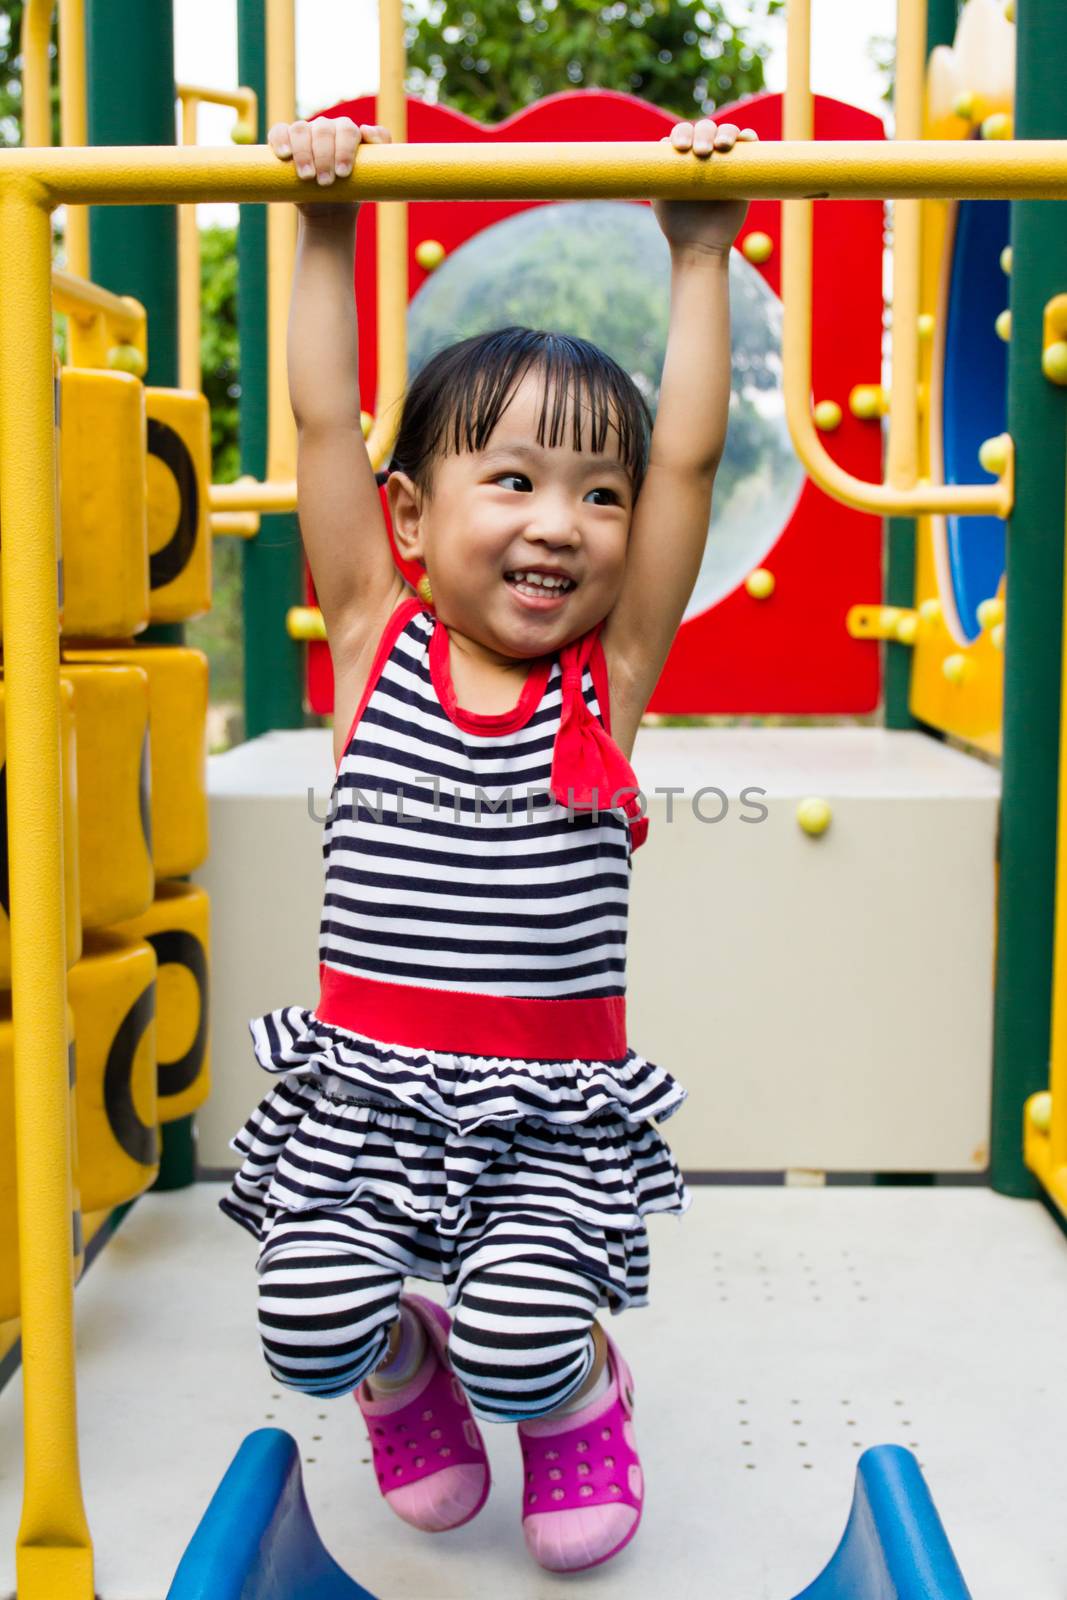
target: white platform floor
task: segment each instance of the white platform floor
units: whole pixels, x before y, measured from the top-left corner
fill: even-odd
[[[1039,1203],[1007,1200],[981,1189],[701,1188],[685,1219],[651,1219],[654,1305],[610,1321],[635,1370],[638,1434],[649,1486],[641,1534],[616,1562],[571,1580],[543,1573],[526,1556],[518,1520],[518,1449],[511,1429],[487,1429],[494,1474],[491,1500],[473,1525],[451,1534],[427,1538],[395,1521],[378,1497],[358,1414],[351,1401],[318,1402],[277,1389],[261,1361],[255,1329],[254,1243],[214,1209],[220,1186],[203,1185],[178,1195],[148,1197],[137,1205],[77,1291],[82,1459],[101,1600],[161,1600],[188,1538],[244,1433],[267,1423],[287,1428],[300,1442],[309,1502],[330,1550],[381,1600],[541,1600],[573,1589],[618,1600],[786,1600],[810,1581],[828,1558],[845,1523],[860,1448],[885,1441],[909,1445],[918,1455],[975,1600],[1062,1600],[1067,1590],[1067,1364],[1067,1242]],[[13,1550],[20,1491],[20,1382],[0,1395],[0,1594],[14,1593]]]

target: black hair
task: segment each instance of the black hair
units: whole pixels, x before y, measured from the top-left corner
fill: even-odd
[[[389,468],[376,476],[381,484],[392,471],[403,470],[423,493],[430,493],[434,457],[448,453],[483,449],[526,372],[533,367],[545,373],[544,393],[537,438],[544,445],[549,392],[554,392],[549,446],[563,442],[567,394],[573,391],[573,449],[581,450],[583,391],[591,413],[591,449],[602,454],[610,425],[618,434],[620,459],[629,472],[636,501],[647,469],[652,420],[648,405],[630,375],[598,346],[581,338],[512,325],[468,338],[436,352],[421,368],[407,389]]]

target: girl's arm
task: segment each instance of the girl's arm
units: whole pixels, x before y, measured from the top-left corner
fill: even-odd
[[[389,545],[377,486],[361,429],[358,375],[358,331],[353,284],[357,207],[308,203],[301,207],[287,337],[288,391],[297,427],[297,487],[299,524],[336,670],[362,646],[367,630],[379,624],[390,595],[402,588]],[[320,118],[311,123],[277,124],[267,136],[278,158],[293,159],[299,176],[320,184],[351,171],[359,141],[387,142],[388,130],[367,126],[361,130],[348,119]]]
[[[714,479],[725,443],[731,383],[729,260],[731,246],[747,209],[746,202],[682,202],[652,202],[671,249],[671,292],[668,340],[648,469],[632,519],[622,591],[604,625],[601,638],[612,679],[613,730],[617,722],[624,737],[636,727],[656,685],[699,574],[707,536]],[[670,137],[674,148],[702,155],[729,150],[740,135],[736,128],[704,121],[677,124]]]

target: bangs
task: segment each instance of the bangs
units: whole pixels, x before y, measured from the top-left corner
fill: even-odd
[[[569,432],[572,448],[581,453],[585,434],[591,452],[605,454],[610,432],[615,435],[619,459],[630,475],[635,499],[646,473],[652,420],[647,404],[629,375],[611,357],[590,342],[565,335],[512,327],[477,336],[440,351],[419,371],[409,391],[390,466],[425,484],[433,457],[485,449],[499,421],[527,373],[534,369],[542,374],[543,384],[537,439],[542,446],[555,447],[565,443]]]

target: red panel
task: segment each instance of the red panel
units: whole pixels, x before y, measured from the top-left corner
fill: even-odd
[[[708,611],[683,623],[649,706],[651,712],[858,714],[875,709],[880,695],[878,644],[849,638],[845,625],[846,609],[855,602],[879,603],[882,592],[881,520],[831,501],[809,481],[765,563],[777,580],[770,599],[752,600],[742,584]],[[840,428],[825,440],[834,458],[859,477],[876,481],[881,472],[881,429],[877,422],[858,422],[847,410],[848,393],[855,384],[880,379],[882,303],[882,205],[874,201],[816,202],[814,256],[814,398],[837,400],[845,416]],[[614,91],[584,90],[553,95],[489,128],[449,108],[408,101],[409,140],[418,143],[658,140],[679,120],[640,100]],[[414,202],[409,205],[409,299],[429,276],[413,259],[420,240],[437,238],[449,254],[484,228],[543,202]],[[360,389],[368,410],[376,393],[375,206],[367,204],[360,212],[355,281],[360,333]],[[816,96],[815,135],[827,139],[880,139],[885,135],[879,118],[839,102]],[[781,97],[763,94],[716,115],[754,127],[763,140],[781,138]],[[780,287],[780,205],[771,201],[754,201],[744,229],[765,231],[775,243],[771,258],[759,270],[776,294]],[[308,699],[314,712],[329,713],[333,703],[332,664],[325,644],[309,646]],[[376,122],[375,99],[362,96],[321,114]],[[412,583],[419,576],[400,565]]]

